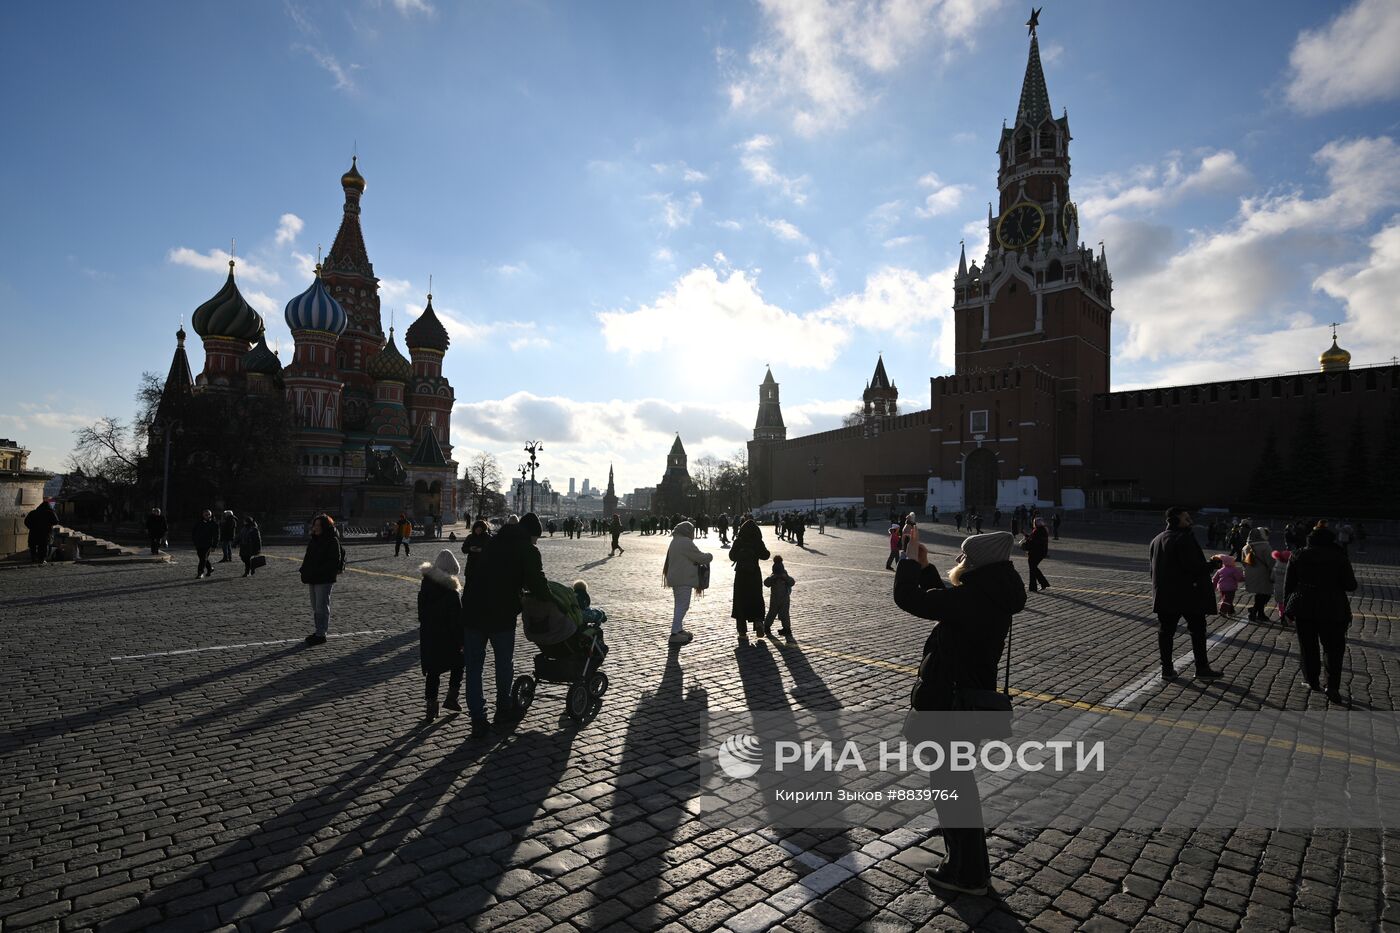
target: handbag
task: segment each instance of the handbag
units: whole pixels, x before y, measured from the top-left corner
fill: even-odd
[[[249,566],[253,569],[260,569],[266,566],[267,560],[265,556],[261,554],[257,554],[252,556],[249,562]]]
[[[696,588],[697,592],[702,592],[709,588],[711,575],[710,573],[711,567],[707,564],[697,565],[697,572],[698,582]]]
[[[952,711],[960,713],[969,712],[982,713],[979,717],[981,727],[976,734],[952,736],[938,734],[930,730],[928,723],[919,719],[921,715],[926,716],[932,711],[922,711],[912,708],[907,712],[902,734],[908,739],[915,742],[950,738],[975,740],[1006,739],[1013,734],[1012,726],[1014,713],[1009,688],[1012,627],[1008,627],[1003,690],[964,688],[954,685],[952,693]]]

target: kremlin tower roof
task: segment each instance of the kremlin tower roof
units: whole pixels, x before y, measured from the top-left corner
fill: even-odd
[[[1337,340],[1336,326],[1333,324],[1333,340],[1331,346],[1319,356],[1320,369],[1324,372],[1339,371],[1349,369],[1352,354],[1339,346]]]
[[[235,260],[230,259],[228,277],[223,287],[212,297],[197,308],[192,317],[192,327],[201,338],[220,337],[252,341],[257,339],[264,328],[263,320],[258,312],[244,299],[235,282],[234,275]]]
[[[434,311],[432,304],[432,294],[428,293],[426,308],[408,328],[405,333],[405,341],[410,350],[420,348],[429,349],[445,352],[448,348],[450,341],[449,335]]]
[[[395,381],[407,384],[412,377],[412,366],[397,348],[393,338],[393,330],[391,326],[388,340],[383,348],[371,358],[365,368],[366,372],[376,381]]]
[[[336,335],[342,334],[347,329],[348,319],[345,311],[325,287],[320,276],[321,267],[318,263],[314,281],[304,292],[290,300],[286,306],[284,315],[287,325],[294,333],[301,330],[320,331]]]
[[[366,182],[362,175],[357,171],[357,156],[352,156],[352,165],[346,173],[344,173],[341,180],[343,188],[348,189],[352,189],[362,194],[366,187]]]

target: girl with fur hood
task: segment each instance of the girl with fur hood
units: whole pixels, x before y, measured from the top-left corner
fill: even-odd
[[[442,549],[432,563],[422,563],[419,569],[423,577],[417,601],[419,625],[421,667],[425,677],[426,718],[433,719],[439,714],[438,699],[440,676],[445,670],[450,675],[448,693],[443,705],[447,710],[460,711],[460,694],[463,675],[463,646],[464,632],[461,603],[461,586],[457,576],[460,568],[457,560],[450,550]]]
[[[675,526],[662,569],[665,585],[673,589],[674,606],[670,645],[683,645],[693,640],[693,635],[683,628],[683,621],[690,605],[692,594],[700,594],[700,567],[709,567],[714,555],[700,550],[694,542],[695,528],[690,521],[682,521]]]

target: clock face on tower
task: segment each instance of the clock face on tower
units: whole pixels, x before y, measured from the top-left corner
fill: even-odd
[[[1037,205],[1028,201],[1022,201],[1004,212],[997,224],[996,231],[997,238],[1003,248],[1017,250],[1027,247],[1039,237],[1045,225],[1045,216],[1043,210]]]
[[[1067,202],[1062,211],[1062,232],[1068,241],[1072,231],[1076,228],[1078,223],[1077,208],[1073,202]]]

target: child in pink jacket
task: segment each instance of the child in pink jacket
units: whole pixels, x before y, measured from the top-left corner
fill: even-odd
[[[1245,578],[1243,569],[1238,566],[1234,557],[1230,555],[1216,555],[1222,565],[1212,576],[1219,598],[1219,614],[1226,617],[1232,617],[1234,613],[1234,599],[1236,591]]]

